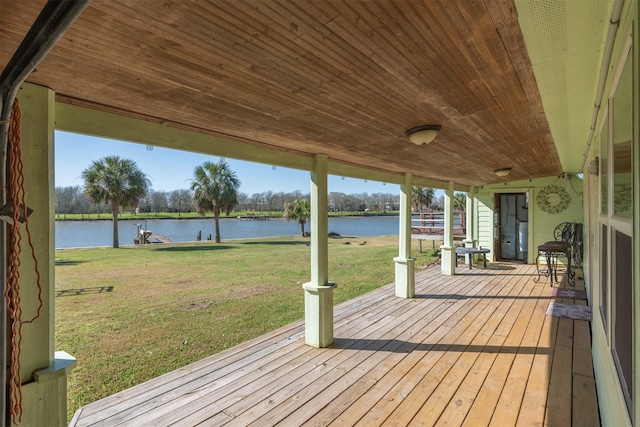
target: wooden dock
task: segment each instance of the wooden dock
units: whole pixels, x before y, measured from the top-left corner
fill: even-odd
[[[238,221],[263,221],[268,220],[271,218],[267,214],[263,215],[258,213],[259,214],[252,213],[248,213],[245,215],[240,215],[236,217]]]
[[[153,234],[146,238],[148,244],[167,243],[173,243],[170,239],[163,235],[155,234]]]
[[[191,426],[195,425],[218,426],[408,426],[490,426],[538,425],[561,426],[600,426],[591,356],[589,322],[545,315],[550,302],[559,301],[570,304],[587,304],[584,300],[562,300],[554,297],[549,283],[535,283],[535,266],[505,263],[490,263],[487,269],[458,267],[456,276],[442,276],[438,265],[419,272],[416,278],[416,299],[395,298],[393,284],[335,306],[335,342],[330,348],[318,349],[304,344],[304,322],[299,321],[225,351],[81,408],[75,414],[70,426]]]

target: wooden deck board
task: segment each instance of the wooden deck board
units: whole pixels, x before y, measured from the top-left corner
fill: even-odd
[[[299,353],[304,356],[311,348],[307,346],[299,345],[285,352],[279,351],[272,354],[269,360],[262,360],[260,376],[248,375],[251,371],[235,371],[224,380],[224,384],[231,384],[236,391],[234,393],[225,395],[224,392],[229,390],[221,390],[217,383],[215,389],[215,397],[221,406],[220,410],[230,411],[228,404],[235,401],[237,406],[241,404],[253,406],[254,402],[248,403],[247,391],[242,387],[250,387],[258,390],[250,394],[251,399],[255,399],[262,394],[272,394],[272,388],[266,388],[266,385],[272,384],[274,380],[285,376],[294,377],[299,373],[305,373],[309,370],[306,365],[311,364],[316,365],[333,363],[340,357],[331,352],[326,351],[314,352],[310,358],[305,357],[296,359],[284,366],[273,367],[265,364],[271,361],[278,365],[288,357],[297,355]],[[161,409],[154,411],[153,415],[144,415],[144,422],[157,419],[163,422],[183,415],[182,411],[188,410],[188,405],[191,401],[204,397],[199,394],[193,395],[189,394],[173,400],[172,405],[165,405]],[[373,323],[361,322],[359,326],[366,326],[371,330],[379,326],[380,322]],[[353,328],[349,329],[357,336],[365,336],[367,335]],[[204,396],[211,394],[213,389],[204,390]],[[289,386],[282,379],[281,382],[282,386]],[[278,371],[274,378],[273,369]],[[177,412],[176,408],[181,408]]]
[[[370,349],[378,351],[378,355],[371,355],[365,354],[359,357],[354,357],[349,360],[350,364],[345,366],[341,366],[340,371],[349,372],[357,367],[350,365],[373,357],[377,364],[383,356],[398,350],[404,343],[405,349],[400,351],[412,351],[417,345],[403,340],[403,334],[399,332],[407,326],[406,321],[416,315],[412,312],[407,316],[407,320],[401,319],[395,324],[389,324],[389,339],[385,336],[380,340],[374,336],[370,336],[364,341]],[[282,417],[288,415],[287,411],[295,409],[297,405],[304,401],[316,401],[316,394],[323,391],[328,384],[335,384],[336,379],[333,372],[324,379],[326,383],[313,384],[306,387],[304,391],[297,394],[288,400],[287,404],[282,404],[257,420],[260,425],[272,425],[280,421]],[[443,326],[453,318],[460,315],[460,309],[456,306],[464,304],[460,299],[452,303],[453,308],[440,312],[448,306],[444,304],[429,304],[434,307],[435,312],[428,313],[428,318],[419,323],[428,324],[430,330],[435,331],[439,327],[439,323],[444,321]],[[482,290],[482,285],[476,285],[471,289],[466,291],[472,294]],[[253,418],[249,414],[238,418],[238,425],[242,425],[246,418]],[[424,307],[416,304],[414,308],[418,312],[425,312]],[[301,399],[305,395],[309,398]],[[445,314],[449,311],[450,315]]]
[[[509,374],[517,352],[524,335],[527,324],[528,313],[533,312],[533,307],[528,308],[527,299],[521,298],[515,301],[499,327],[494,334],[495,339],[498,344],[495,346],[497,353],[495,360],[487,374],[485,381],[478,393],[463,424],[468,425],[489,425]],[[527,289],[530,292],[521,294],[528,297],[535,287],[531,287],[531,283],[527,282]]]
[[[468,370],[476,359],[480,349],[484,350],[490,336],[482,332],[495,330],[492,319],[500,320],[500,314],[494,317],[494,313],[483,303],[488,300],[481,300],[478,305],[481,315],[475,319],[469,319],[470,315],[465,317],[471,321],[469,327],[457,342],[466,344],[461,345],[446,354],[447,355],[438,362],[442,369],[424,378],[417,391],[422,394],[423,399],[407,399],[395,409],[392,416],[384,422],[393,425],[406,425],[411,423],[432,425],[436,422]],[[412,409],[418,408],[417,412]]]
[[[530,375],[540,334],[544,321],[544,317],[548,304],[548,299],[529,300],[527,303],[534,305],[528,324],[521,342],[515,356],[512,366],[491,420],[491,425],[496,426],[515,425],[517,420],[524,395],[527,382]],[[540,290],[531,296],[540,297]]]
[[[219,408],[207,408],[207,411],[192,415],[184,420],[182,421],[188,424],[197,420],[201,421],[203,417],[214,415]],[[363,322],[351,324],[349,331],[351,336],[351,340],[356,340],[356,342],[360,342],[358,339],[358,329],[354,329],[362,326]],[[336,330],[336,344],[332,347],[337,348],[344,348],[348,349],[352,346],[346,342],[342,342],[339,337],[341,332],[340,330]],[[253,393],[250,399],[245,399],[243,403],[244,406],[252,407],[254,405],[259,401],[260,395],[256,393]],[[392,313],[387,310],[383,310],[378,314],[384,317],[388,316]],[[240,409],[236,406],[235,411],[240,411]],[[308,347],[301,344],[303,348],[310,348]],[[273,387],[269,391],[274,392]],[[295,372],[291,376],[295,377]],[[402,307],[408,307],[406,304]],[[225,410],[229,410],[229,408],[225,408]],[[394,314],[398,316],[398,313]],[[287,375],[291,375],[288,372]]]
[[[419,330],[409,333],[407,337],[408,340],[382,360],[378,362],[373,366],[364,370],[362,376],[348,388],[341,393],[339,389],[334,391],[332,386],[322,390],[323,400],[315,399],[289,416],[289,418],[300,420],[304,413],[309,414],[316,414],[315,417],[320,418],[328,422],[334,419],[341,409],[343,410],[349,408],[354,400],[361,396],[371,387],[378,383],[393,367],[398,366],[408,354],[420,347],[426,345],[425,340],[428,338],[434,338],[434,323],[432,323],[428,329],[423,327]],[[340,403],[337,405],[327,405],[334,399],[338,399]],[[318,411],[309,411],[311,406],[318,408]],[[362,389],[364,384],[368,384],[367,389]],[[323,402],[323,406],[318,407],[320,402]],[[322,409],[328,409],[324,412],[321,412]],[[375,392],[380,393],[379,388]]]
[[[573,401],[572,426],[576,427],[580,426],[589,427],[599,425],[599,414],[595,380],[594,376],[590,342],[590,327],[588,322],[584,321],[574,321],[573,361]],[[582,305],[586,305],[586,301],[582,300],[575,300],[575,304]]]
[[[487,339],[484,347],[480,350],[476,350],[477,356],[462,382],[450,399],[446,407],[438,419],[437,424],[443,426],[461,425],[468,413],[486,377],[486,374],[490,369],[497,355],[496,349],[503,344],[505,336],[495,333],[504,321],[505,316],[511,308],[513,302],[518,295],[517,292],[522,284],[522,280],[511,280],[511,284],[516,286],[508,295],[512,297],[499,299],[501,302],[499,309],[493,314],[491,323],[487,323]]]
[[[389,390],[398,382],[398,378],[404,377],[409,369],[413,366],[413,363],[407,363],[405,361],[401,364],[397,364],[389,369],[384,371],[384,376],[375,382],[375,386],[365,393],[354,396],[359,399],[352,405],[347,408],[343,414],[337,419],[336,425],[349,425],[358,420],[376,403],[380,400],[380,397],[385,390]],[[488,306],[500,305],[500,300],[496,299],[491,299]],[[319,412],[317,415],[322,418],[328,417],[327,411],[323,412]],[[375,378],[378,373],[372,372]],[[328,418],[333,420],[333,417]]]
[[[533,282],[536,267],[517,264],[495,264],[486,269],[459,267],[456,276],[441,276],[438,266],[419,272],[416,278],[416,299],[395,298],[393,284],[341,304],[334,308],[334,345],[319,350],[304,344],[304,324],[299,321],[208,358],[81,408],[71,421],[71,426],[160,426],[225,425],[229,426],[266,425],[316,426],[471,425],[549,425],[598,426],[599,422],[590,348],[589,322],[545,316],[546,308],[553,298],[548,284]],[[585,301],[562,300],[583,305]]]
[[[475,295],[478,299],[472,298],[464,304],[471,309],[461,318],[454,319],[457,323],[449,330],[443,329],[442,332],[444,332],[437,342],[429,343],[437,337],[431,335],[428,342],[421,343],[421,348],[427,349],[431,351],[436,351],[435,356],[440,354],[443,356],[448,353],[441,353],[461,347],[463,343],[469,341],[475,333],[473,327],[481,326],[484,319],[480,318],[483,312],[483,308],[479,303],[488,294],[484,293]],[[394,388],[381,398],[378,399],[380,403],[373,407],[370,413],[373,417],[380,418],[390,410],[397,406],[397,403],[389,405],[383,406],[386,402],[398,402],[406,392],[406,388],[401,386],[399,390],[395,388],[396,384]],[[425,361],[431,359],[431,355],[428,359],[423,359],[418,362],[413,371],[413,375],[415,379],[419,379],[421,370],[425,370],[425,377],[443,369],[439,367],[439,363],[443,363],[441,357],[430,369],[426,369],[430,363]],[[365,417],[360,423],[365,425],[372,421]],[[408,381],[403,384],[405,386],[412,384],[413,381]],[[485,310],[485,313],[490,313],[490,310]],[[393,423],[388,420],[384,422]],[[474,324],[474,319],[478,321]],[[425,369],[420,369],[421,365]]]
[[[533,360],[529,377],[527,382],[523,399],[518,416],[517,425],[524,426],[534,425],[539,426],[543,425],[545,417],[545,413],[551,369],[551,361],[553,357],[555,338],[557,331],[558,318],[546,316],[543,325],[538,345]]]
[[[437,375],[443,368],[443,364],[437,365],[452,345],[446,343],[456,343],[466,328],[466,324],[459,324],[458,327],[445,327],[446,325],[438,328],[437,335],[430,338],[434,343],[424,349],[429,351],[424,354],[405,376],[400,379],[389,392],[379,398],[378,403],[372,406],[367,413],[356,425],[368,426],[369,425],[380,425],[387,422],[387,419],[399,405],[405,403],[405,398],[414,392],[424,378],[428,378],[433,375]],[[422,392],[428,391],[429,384],[423,383]],[[459,311],[458,317],[467,313]]]

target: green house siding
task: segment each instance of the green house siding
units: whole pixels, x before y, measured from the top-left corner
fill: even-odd
[[[530,236],[530,246],[533,246],[533,254],[537,251],[537,246],[554,239],[553,233],[556,226],[564,222],[570,222],[583,223],[583,208],[582,181],[576,178],[572,180],[572,186],[568,191],[571,197],[571,201],[568,206],[564,211],[555,214],[547,213],[540,209],[538,202],[538,196],[542,191],[545,186],[546,179],[536,183],[531,192],[529,208],[533,210],[533,219],[531,223]],[[563,181],[560,186],[565,186]]]
[[[476,208],[477,216],[477,222],[476,227],[478,240],[477,245],[486,248],[490,248],[492,251],[486,258],[492,259],[493,257],[493,204],[491,200],[484,199],[477,199],[477,204]]]
[[[554,239],[553,232],[557,225],[566,222],[574,222],[581,223],[583,218],[583,184],[581,179],[575,176],[570,177],[570,184],[567,184],[567,179],[555,176],[527,181],[518,181],[505,184],[499,184],[480,187],[477,196],[478,203],[477,212],[478,245],[492,249],[492,258],[494,253],[494,200],[496,194],[507,193],[529,193],[529,200],[528,219],[529,223],[528,234],[528,263],[535,263],[537,251],[537,247],[547,241]],[[569,203],[565,209],[557,213],[549,213],[542,210],[536,200],[543,189],[552,185],[558,186],[566,190],[570,197]]]
[[[640,144],[639,128],[640,118],[640,50],[637,24],[640,17],[637,1],[624,3],[613,49],[610,65],[597,122],[594,128],[595,134],[585,158],[584,173],[588,183],[584,204],[585,220],[587,227],[585,231],[586,242],[590,243],[585,248],[585,281],[589,289],[590,304],[593,308],[593,319],[591,323],[593,359],[602,425],[623,426],[640,425],[640,377],[637,370],[640,365],[640,303],[640,211]],[[632,356],[633,372],[630,383],[631,402],[627,406],[622,386],[624,382],[620,376],[613,355],[615,351],[614,338],[617,326],[615,293],[616,287],[616,248],[611,238],[618,231],[633,239],[631,263],[633,267],[631,287],[633,304],[630,323],[624,328],[631,328],[633,334],[630,352]],[[631,139],[631,174],[615,170],[608,165],[603,165],[598,159],[611,159],[607,148],[611,134],[611,116],[608,109],[615,94],[623,64],[632,65],[632,92],[625,88],[620,94],[629,102],[630,109],[618,109],[614,122],[622,123],[622,133],[614,123],[613,132],[613,141],[618,144],[629,140],[628,130],[632,130]],[[620,191],[620,183],[631,183],[631,203]],[[608,232],[606,240],[602,240],[601,231],[604,226]],[[615,173],[613,185],[609,182],[611,173]],[[591,166],[600,163],[600,169]],[[628,120],[634,125],[629,127]],[[628,101],[629,92],[632,99]],[[605,186],[601,185],[604,178]]]

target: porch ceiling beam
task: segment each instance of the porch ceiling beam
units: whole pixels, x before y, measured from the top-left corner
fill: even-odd
[[[414,176],[413,181],[414,186],[428,187],[440,189],[447,189],[449,185],[449,182],[442,181],[438,181]],[[471,187],[469,186],[456,183],[453,183],[453,187],[454,191],[468,192]]]
[[[56,129],[76,133],[179,150],[212,155],[307,171],[311,171],[313,167],[313,157],[302,153],[278,150],[237,141],[206,133],[202,130],[180,128],[109,112],[100,111],[66,103],[56,102]]]
[[[372,169],[368,169],[352,165],[334,162],[330,162],[329,167],[329,174],[339,176],[347,176],[352,178],[367,179],[389,183],[403,185],[405,174],[398,174],[382,171]],[[448,187],[448,182],[436,180],[413,176],[413,186],[430,187],[440,189],[444,189]],[[470,189],[467,185],[455,184],[455,190],[466,192]]]
[[[64,102],[56,102],[56,129],[71,132],[174,149],[213,155],[253,162],[308,171],[313,170],[313,156],[305,153],[279,150],[264,146],[259,146],[204,133],[195,129],[184,129],[104,111],[100,111]],[[404,175],[337,162],[329,159],[328,170],[329,175],[372,180],[394,184],[403,184]],[[449,183],[414,176],[412,185],[445,189]],[[468,186],[456,184],[455,191],[468,191]]]

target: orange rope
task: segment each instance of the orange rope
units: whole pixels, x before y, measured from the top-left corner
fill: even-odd
[[[10,345],[9,378],[9,408],[14,424],[20,425],[22,421],[22,395],[21,360],[22,324],[31,323],[40,317],[43,305],[41,280],[34,246],[32,242],[24,191],[24,180],[21,145],[21,117],[18,100],[15,99],[11,114],[8,141],[9,171],[10,181],[8,191],[8,200],[13,209],[12,222],[8,239],[8,259],[5,298],[9,317],[11,334]],[[37,280],[36,284],[39,304],[35,315],[29,320],[22,320],[22,311],[20,293],[20,264],[21,242],[20,222],[24,222],[32,257],[34,261]]]

